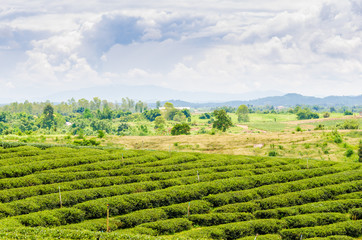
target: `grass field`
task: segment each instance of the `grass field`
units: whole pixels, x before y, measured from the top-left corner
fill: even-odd
[[[307,238],[330,239],[357,239],[362,236],[362,167],[361,163],[324,161],[295,158],[266,157],[234,155],[222,155],[186,152],[135,150],[54,147],[48,148],[43,144],[44,149],[28,146],[0,148],[0,239],[219,239],[254,239],[257,233],[259,239],[303,239]],[[107,233],[107,203],[110,216],[109,225],[110,233]],[[344,235],[338,238],[330,238],[335,235]]]
[[[336,129],[336,125],[352,119],[358,122],[361,126],[362,122],[362,118],[358,116],[344,116],[340,114],[332,114],[330,118],[298,121],[295,114],[250,114],[250,122],[242,123],[236,123],[236,114],[229,114],[233,119],[234,125],[224,133],[219,131],[215,131],[211,130],[211,125],[207,119],[199,119],[196,113],[192,118],[190,135],[172,136],[169,134],[157,135],[151,132],[145,136],[127,136],[107,135],[101,139],[97,139],[102,146],[115,147],[129,149],[138,149],[184,151],[190,151],[210,153],[237,154],[260,156],[267,156],[270,154],[275,154],[282,157],[297,157],[336,161],[351,162],[357,161],[358,158],[357,153],[362,131],[358,129],[356,130],[337,130],[340,136],[342,141],[337,143],[333,134],[333,129]],[[77,138],[77,136],[61,134],[25,135],[4,135],[0,137],[2,141],[12,141],[46,143],[57,144],[72,144]],[[147,126],[149,129],[153,129],[153,123],[149,122],[139,122],[131,124],[139,124]],[[323,124],[325,130],[315,130],[316,126]],[[346,154],[352,151],[351,155]],[[89,139],[93,136],[87,136]],[[171,126],[167,128],[170,130]]]

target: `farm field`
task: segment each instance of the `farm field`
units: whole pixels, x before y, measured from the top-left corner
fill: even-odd
[[[361,125],[362,120],[361,116],[343,116],[343,114],[333,113],[330,118],[326,118],[307,120],[297,120],[295,114],[250,114],[250,122],[237,123],[236,114],[230,113],[234,125],[225,132],[217,131],[213,132],[211,125],[207,119],[199,119],[199,114],[192,114],[191,135],[183,135],[173,136],[168,133],[162,134],[155,134],[150,131],[145,135],[123,135],[107,134],[102,138],[97,139],[101,146],[122,148],[126,149],[179,151],[230,154],[238,154],[258,156],[267,156],[272,153],[277,156],[283,157],[306,158],[347,162],[354,162],[358,160],[358,153],[359,142],[362,137],[362,129],[346,130],[336,129],[336,125],[352,120]],[[24,135],[19,136],[12,134],[0,136],[0,141],[17,142],[61,144],[72,144],[77,141],[79,136],[52,132],[53,133]],[[135,126],[144,126],[148,129],[153,129],[154,122],[128,122]],[[174,122],[169,121],[169,132]],[[96,138],[96,136],[89,135],[84,138]],[[316,127],[320,125],[324,127],[320,130]]]
[[[29,146],[11,147],[11,144],[4,144],[5,148],[0,148],[0,239],[181,239],[254,239],[257,233],[257,239],[359,239],[362,235],[362,164],[357,162],[343,162],[297,158],[216,154],[192,152],[137,150],[126,150],[114,148],[97,148],[39,147]],[[109,211],[109,232],[107,232],[107,203]]]

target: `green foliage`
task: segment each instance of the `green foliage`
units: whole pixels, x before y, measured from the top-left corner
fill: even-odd
[[[43,112],[43,114],[42,123],[41,123],[43,128],[47,128],[49,129],[55,124],[54,121],[54,109],[52,105],[51,104],[47,104],[44,109]]]
[[[318,124],[318,126],[313,129],[315,130],[324,130],[325,126],[322,124]]]
[[[183,231],[191,229],[192,225],[192,224],[189,220],[182,218],[174,218],[176,219],[162,220],[150,223],[146,223],[142,224],[135,228],[136,233],[138,228],[147,228],[151,229],[155,231],[153,235],[160,235],[173,234],[177,232]]]
[[[167,238],[184,239],[236,239],[244,237],[248,240],[257,233],[262,240],[276,239],[279,233],[286,239],[300,238],[300,234],[307,238],[314,237],[323,237],[327,239],[347,239],[361,235],[360,222],[352,219],[360,219],[362,180],[360,163],[343,163],[309,160],[308,169],[304,159],[272,158],[266,157],[219,155],[195,153],[151,151],[134,151],[106,148],[93,149],[89,148],[71,148],[61,147],[53,148],[47,145],[37,147],[23,146],[19,143],[7,143],[0,150],[0,238],[5,239],[140,239],[164,239],[161,235],[175,234]],[[100,232],[106,230],[106,217],[107,204],[110,204],[111,228],[114,233],[104,234]],[[63,209],[59,207],[59,187],[61,187]]]
[[[224,224],[234,222],[247,221],[252,220],[254,219],[254,215],[250,213],[211,213],[209,214],[195,214],[190,216],[189,219],[191,221],[195,224],[201,226],[210,226]]]
[[[98,138],[104,138],[105,136],[105,132],[103,130],[99,130],[97,131],[98,133]]]
[[[324,114],[323,112],[323,118],[329,118],[330,117],[330,113],[329,112],[325,112]]]
[[[126,123],[122,123],[119,125],[118,126],[117,130],[118,134],[122,134],[123,133],[131,127]]]
[[[362,218],[362,208],[354,208],[350,210],[349,213],[351,214],[351,218],[354,220],[361,220]]]
[[[225,110],[221,109],[222,110],[215,110],[213,113],[216,119],[213,123],[213,128],[215,128],[224,132],[233,125],[231,119],[227,114]]]
[[[74,140],[73,142],[75,145],[82,146],[96,146],[100,145],[100,142],[95,139],[96,138],[87,139],[83,138],[85,139]]]
[[[160,110],[156,109],[150,109],[152,110],[147,110],[142,113],[143,116],[148,120],[152,122],[156,120],[155,119],[159,116],[161,116],[161,114]]]
[[[345,151],[345,156],[347,157],[351,157],[354,153],[355,152],[351,149],[347,149],[346,153]]]
[[[337,143],[341,143],[343,142],[343,138],[342,137],[337,130],[333,130],[331,133],[331,135],[333,142],[339,144]]]
[[[171,134],[174,135],[186,135],[190,134],[190,130],[192,128],[186,123],[180,123],[182,124],[178,124],[174,125],[172,129],[171,130]]]
[[[161,129],[165,128],[166,124],[166,121],[164,117],[160,116],[158,116],[157,118],[156,116],[155,123],[155,129]]]
[[[333,223],[347,221],[349,220],[349,216],[345,214],[339,213],[312,213],[314,214],[309,214],[294,216],[286,217],[282,219],[286,222],[288,228],[297,228],[308,227],[324,225],[328,225]]]
[[[249,117],[248,115],[249,111],[247,106],[245,105],[240,105],[237,110],[236,113],[238,117],[238,122],[249,122]]]
[[[199,118],[200,119],[211,119],[211,114],[209,113],[204,113],[200,115]]]
[[[362,233],[362,220],[357,221],[348,221],[322,226],[310,227],[298,229],[287,229],[281,230],[280,234],[282,238],[289,239],[300,239],[301,232],[304,238],[323,237],[334,235],[345,235],[353,237],[359,237]]]
[[[359,129],[359,122],[357,120],[353,119],[349,120],[345,120],[342,124],[337,124],[336,127],[340,129]]]
[[[296,111],[297,118],[298,120],[311,119],[318,119],[319,117],[319,115],[318,114],[313,112],[309,109],[307,108],[303,108],[305,109],[298,109],[297,113]]]
[[[347,109],[344,113],[344,115],[353,115],[353,112],[352,112],[348,110]]]
[[[278,155],[278,154],[275,150],[271,150],[270,152],[269,150],[268,156],[272,156],[273,157]]]
[[[266,220],[254,220],[243,222],[232,223],[198,229],[192,230],[184,233],[183,236],[189,237],[195,239],[205,238],[210,239],[237,239],[239,238],[257,234],[265,234],[276,233],[283,228],[284,224],[283,221],[278,220],[274,219],[270,219]]]

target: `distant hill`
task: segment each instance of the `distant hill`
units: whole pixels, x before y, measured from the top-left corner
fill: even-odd
[[[356,96],[329,96],[324,98],[320,98],[300,95],[300,94],[291,93],[283,96],[265,97],[254,100],[244,101],[234,101],[220,102],[198,103],[194,103],[178,100],[170,100],[168,101],[179,107],[182,106],[186,107],[199,108],[211,108],[215,107],[228,106],[237,107],[243,104],[257,106],[263,106],[267,105],[276,106],[286,106],[284,107],[299,105],[314,105],[337,106],[347,106],[362,105],[362,95]],[[155,106],[154,102],[153,104],[150,104],[151,108]],[[160,104],[163,104],[167,101],[165,101]]]
[[[49,100],[53,102],[58,102],[65,101],[72,98],[78,99],[83,98],[91,100],[94,97],[98,97],[112,101],[116,101],[120,102],[122,98],[126,98],[127,97],[135,100],[139,100],[149,102],[154,102],[158,100],[165,101],[169,99],[182,99],[183,101],[194,102],[217,102],[230,101],[235,99],[238,100],[247,100],[260,98],[270,96],[280,96],[285,94],[279,91],[255,91],[241,94],[219,93],[206,92],[200,91],[196,92],[176,90],[152,85],[135,86],[125,85],[112,85],[110,86],[101,86],[61,92],[47,96],[46,95],[30,101],[42,101]]]

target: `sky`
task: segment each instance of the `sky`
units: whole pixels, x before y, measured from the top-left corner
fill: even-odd
[[[111,85],[152,85],[181,91],[241,94],[251,92],[276,91],[322,97],[332,95],[362,95],[362,0],[309,0],[301,1],[279,0],[160,0],[156,1],[106,0],[58,0],[54,1],[36,0],[2,0],[0,7],[0,99],[30,99],[40,95],[47,96],[58,92]]]

